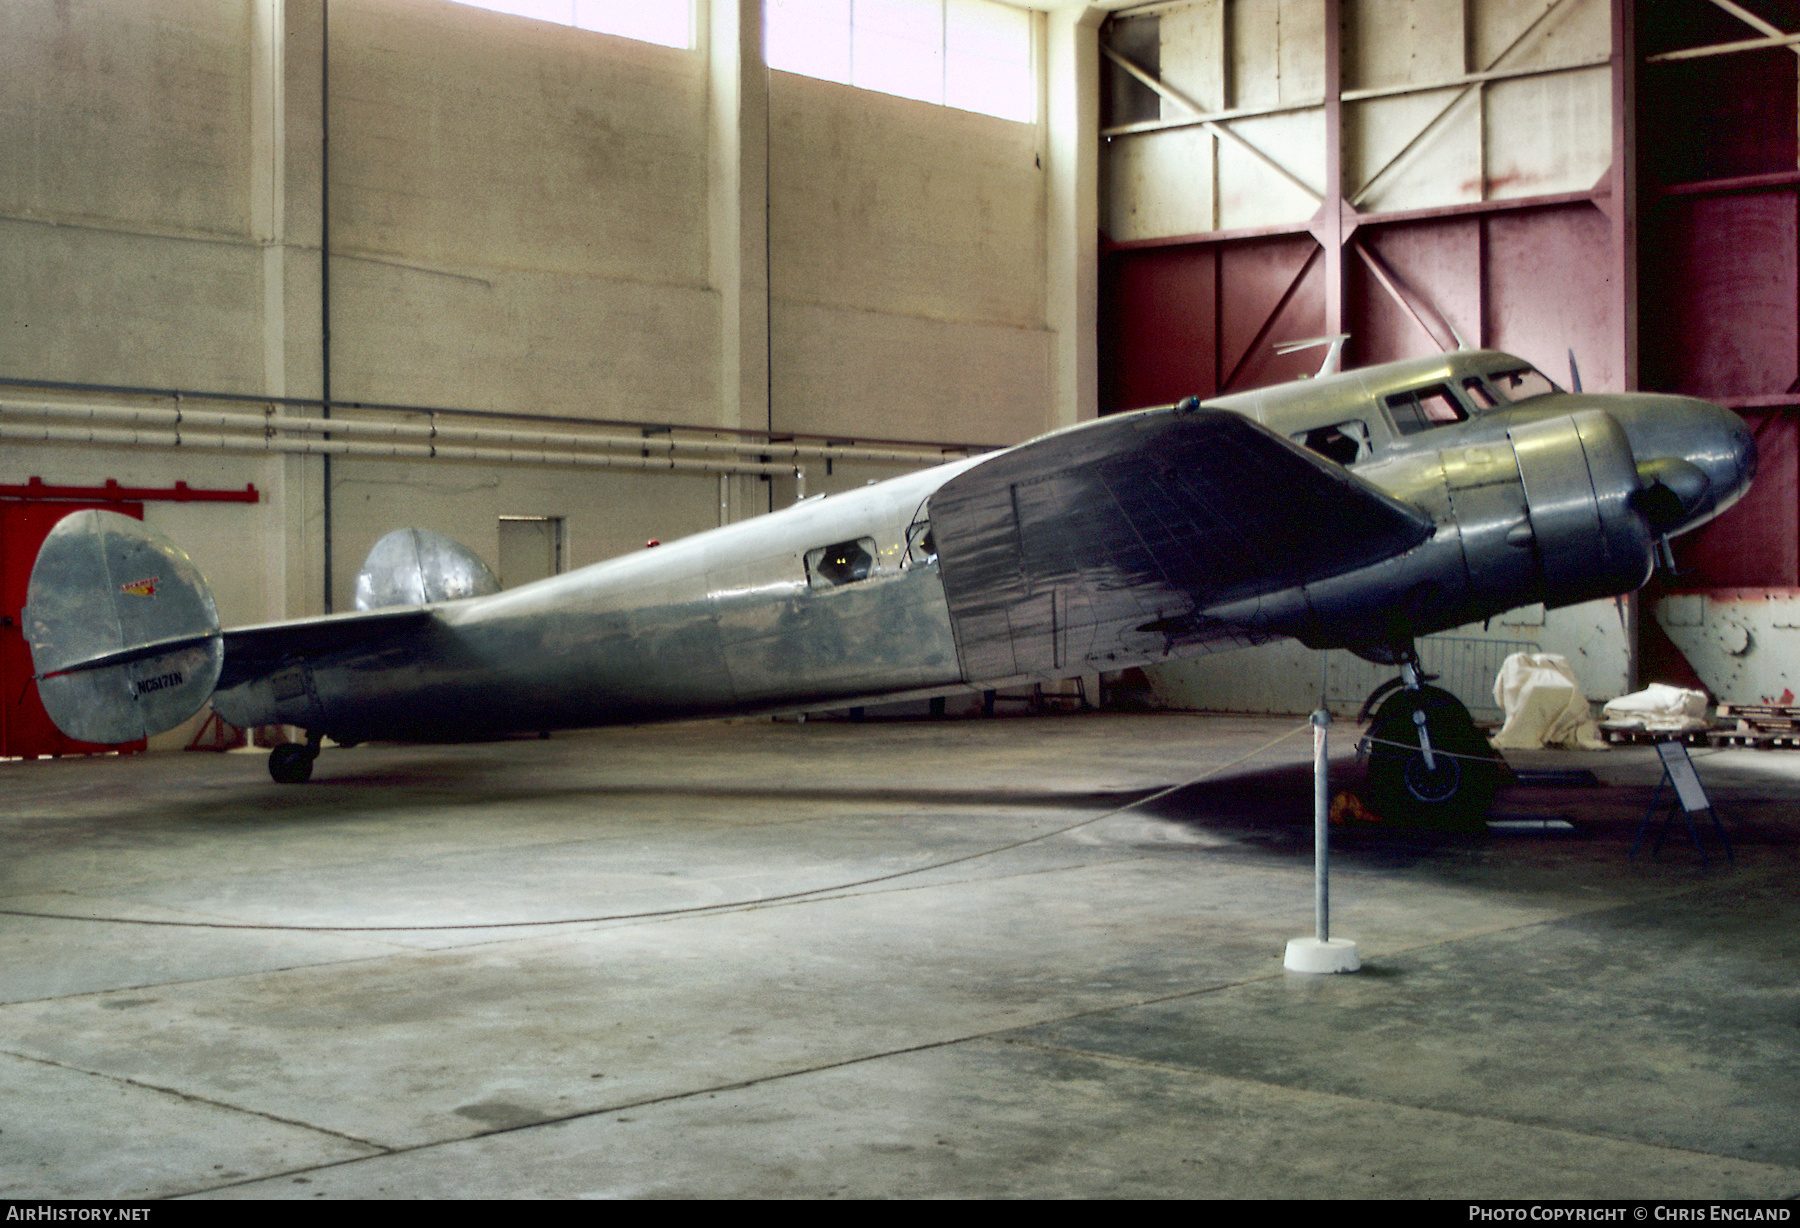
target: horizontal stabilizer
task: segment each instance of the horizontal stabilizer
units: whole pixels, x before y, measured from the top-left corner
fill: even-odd
[[[44,541],[31,574],[23,619],[44,707],[57,727],[74,739],[105,744],[130,742],[171,729],[195,714],[212,694],[224,659],[218,617],[210,588],[187,555],[171,542],[134,519],[107,511],[83,510],[63,518]]]
[[[349,612],[230,629],[224,632],[226,660],[219,686],[221,691],[254,680],[288,664],[372,645],[400,631],[432,622],[432,611],[420,607],[398,606],[374,610]]]

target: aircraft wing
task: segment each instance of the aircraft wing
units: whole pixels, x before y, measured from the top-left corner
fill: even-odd
[[[1337,465],[1230,411],[1179,408],[1103,419],[1011,449],[950,479],[929,501],[929,512],[965,677],[1000,678],[1072,668],[1108,668],[1107,659],[1139,655],[1146,636],[1167,645],[1210,638],[1255,641],[1254,627],[1209,623],[1205,611],[1330,577],[1404,553],[1433,534],[1432,518]]]

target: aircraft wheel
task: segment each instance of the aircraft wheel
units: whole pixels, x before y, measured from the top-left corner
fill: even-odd
[[[308,746],[295,743],[288,743],[274,747],[268,761],[269,773],[275,781],[286,784],[305,783],[310,777],[316,755]]]
[[[1425,686],[1416,691],[1400,690],[1382,703],[1371,722],[1367,792],[1369,805],[1387,821],[1444,830],[1480,830],[1501,780],[1502,765],[1460,701],[1440,688]],[[1433,764],[1428,767],[1419,745],[1416,711],[1423,711],[1433,751]]]

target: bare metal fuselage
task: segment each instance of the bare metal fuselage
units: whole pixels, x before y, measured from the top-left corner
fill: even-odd
[[[291,723],[341,739],[428,739],[826,706],[1005,685],[1129,666],[1282,636],[1379,655],[1410,638],[1539,601],[1553,606],[1633,590],[1649,576],[1659,540],[1708,519],[1743,493],[1754,470],[1754,448],[1741,422],[1722,408],[1685,398],[1548,394],[1509,405],[1481,383],[1519,360],[1479,350],[1378,367],[1220,400],[1099,420],[1019,446],[826,498],[497,594],[426,606],[428,616],[363,641],[234,670],[231,631],[214,707],[233,724]],[[1395,404],[1419,387],[1461,396],[1465,420],[1408,431],[1396,426]],[[1358,437],[1342,468],[1298,445],[1341,427]],[[856,574],[833,570],[831,549],[855,547]]]
[[[907,530],[921,504],[955,466],[946,466],[725,527],[493,595],[433,606],[432,622],[374,644],[292,664],[277,673],[214,693],[214,706],[239,726],[278,722],[325,729],[342,738],[448,738],[493,731],[571,728],[811,706],[823,702],[918,691],[941,693],[963,682],[938,566],[907,559]],[[834,542],[872,538],[877,547],[876,568],[866,580],[846,585],[813,585],[804,566],[807,550]]]

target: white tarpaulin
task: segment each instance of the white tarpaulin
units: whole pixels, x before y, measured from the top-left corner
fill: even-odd
[[[1546,747],[1599,750],[1609,749],[1592,717],[1590,706],[1565,657],[1555,654],[1515,653],[1506,659],[1496,680],[1493,696],[1505,714],[1505,723],[1492,742],[1499,749],[1534,749]]]
[[[1645,689],[1610,701],[1604,706],[1602,715],[1609,725],[1643,729],[1654,732],[1685,732],[1710,726],[1706,716],[1708,704],[1707,697],[1703,692],[1654,683]]]

